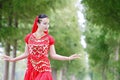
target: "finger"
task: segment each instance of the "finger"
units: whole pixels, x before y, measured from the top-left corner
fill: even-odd
[[[73,54],[72,56],[77,56],[77,54]]]
[[[6,55],[2,55],[3,58],[10,58],[10,57]]]
[[[72,57],[76,58],[80,58],[81,55],[79,54],[77,54]]]
[[[80,54],[75,54],[72,56],[79,57],[80,57]]]
[[[9,58],[2,58],[3,60],[8,61],[11,59]]]

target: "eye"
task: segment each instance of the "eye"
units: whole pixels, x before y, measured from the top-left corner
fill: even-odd
[[[47,23],[44,23],[45,26]]]
[[[47,23],[42,23],[45,25],[49,25],[49,23],[45,22]]]

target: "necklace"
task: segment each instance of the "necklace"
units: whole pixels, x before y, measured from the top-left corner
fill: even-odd
[[[45,35],[42,31],[42,33],[37,33],[37,32],[33,34],[37,40],[38,39],[39,39]]]

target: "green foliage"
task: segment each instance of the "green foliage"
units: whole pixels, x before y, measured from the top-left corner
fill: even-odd
[[[76,14],[76,9],[72,7],[73,5],[73,3],[72,3],[68,5],[66,5],[66,7],[59,9],[52,10],[51,8],[51,16],[49,16],[50,20],[51,20],[50,23],[51,23],[50,26],[50,33],[54,36],[55,40],[55,43],[57,54],[60,54],[65,56],[69,56],[74,53],[80,52],[81,51],[80,38],[80,33],[77,21],[77,16],[76,18],[77,12]],[[67,65],[65,64],[68,64],[68,62],[58,61],[53,61],[52,59],[52,65],[56,65],[54,67],[58,69],[62,67],[63,65],[63,67]],[[71,8],[71,10],[68,9]],[[69,13],[70,15],[70,16],[68,15]],[[71,65],[70,63],[69,65]]]
[[[83,3],[85,7],[85,11],[86,19],[92,23],[95,24],[99,25],[103,25],[104,27],[105,28],[109,28],[107,29],[111,28],[110,29],[119,31],[120,29],[119,24],[120,26],[120,7],[119,9],[120,5],[120,1],[116,0],[91,0],[93,1],[87,0],[82,0],[82,4]]]
[[[107,65],[107,63],[109,59],[108,46],[105,41],[105,37],[106,33],[104,30],[102,30],[99,28],[95,26],[91,27],[88,27],[88,28],[85,34],[86,34],[86,42],[88,43],[87,46],[87,51],[89,52],[90,56],[90,58],[94,60],[94,65],[95,65],[99,64],[97,65],[101,64],[103,67],[103,65]]]
[[[118,70],[120,67],[118,64],[118,61],[115,60],[116,52],[116,48],[118,48],[120,44],[120,32],[119,34],[120,28],[120,9],[120,1],[116,0],[91,0],[93,1],[87,0],[82,0],[82,4],[84,5],[85,12],[84,12],[86,20],[87,25],[86,23],[87,28],[86,33],[85,31],[87,45],[87,49],[86,49],[90,55],[91,66],[93,66],[95,67],[92,67],[93,73],[96,71],[100,71],[98,72],[102,73],[102,71],[106,72],[106,76],[105,74],[104,76],[108,77],[108,80],[118,80],[113,77],[118,77],[119,74]],[[110,74],[110,72],[112,72],[115,74]],[[120,49],[118,49],[118,53],[119,55],[119,51]],[[110,76],[113,75],[115,76]]]
[[[0,41],[3,42],[8,42],[12,44],[14,43],[14,40],[22,40],[23,39],[22,36],[24,36],[24,35],[28,30],[29,29],[19,28],[20,29],[13,27],[4,27],[0,28]],[[24,34],[23,34],[23,33],[24,33]]]

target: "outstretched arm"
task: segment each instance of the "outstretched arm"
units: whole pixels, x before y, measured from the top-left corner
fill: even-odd
[[[80,57],[80,55],[78,54],[74,54],[68,57],[67,56],[63,56],[56,54],[55,48],[54,45],[51,45],[50,48],[50,56],[52,59],[61,60],[72,60]]]
[[[14,62],[20,60],[27,58],[28,54],[28,48],[26,43],[25,48],[24,54],[21,55],[17,57],[13,58],[9,57],[11,56],[4,55],[2,56],[3,60]]]

